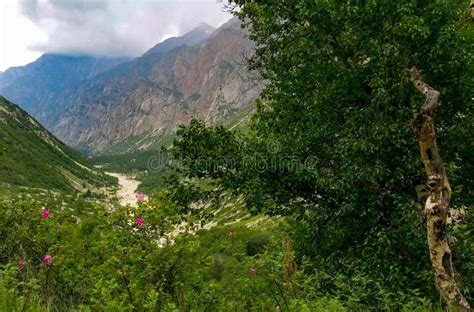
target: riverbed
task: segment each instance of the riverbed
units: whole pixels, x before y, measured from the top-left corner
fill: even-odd
[[[119,173],[107,172],[105,173],[109,175],[117,178],[118,180],[119,187],[117,191],[117,197],[121,205],[130,205],[136,208],[137,204],[136,195],[136,191],[139,185],[140,185],[140,181],[136,180],[129,176]]]

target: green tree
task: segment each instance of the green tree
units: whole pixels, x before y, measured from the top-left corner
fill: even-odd
[[[363,224],[369,232],[400,235],[397,248],[408,249],[410,228],[400,232],[396,229],[404,227],[399,222],[409,216],[413,210],[413,186],[420,183],[420,161],[409,124],[412,114],[417,111],[418,96],[410,83],[409,69],[413,66],[421,68],[426,78],[442,95],[443,107],[438,116],[441,146],[445,151],[448,167],[454,168],[455,184],[462,185],[464,191],[456,194],[456,206],[472,206],[472,179],[464,175],[472,169],[471,147],[465,143],[473,140],[466,130],[472,127],[473,113],[471,96],[472,84],[470,48],[472,41],[467,7],[465,1],[347,1],[303,1],[235,1],[241,6],[240,17],[249,22],[251,37],[258,45],[253,64],[269,82],[263,97],[269,107],[262,109],[257,125],[258,133],[266,138],[280,141],[300,158],[315,156],[318,170],[313,179],[306,179],[301,187],[301,177],[296,176],[296,184],[283,179],[294,195],[302,197],[318,210],[331,208],[333,215],[327,223],[332,223],[342,216],[354,218],[356,228]],[[460,295],[446,302],[450,305],[469,309]],[[363,235],[352,238],[366,240],[370,237]],[[446,300],[440,281],[437,286]],[[322,215],[332,215],[325,210]]]
[[[371,305],[376,299],[398,304],[403,292],[420,292],[436,301],[430,270],[423,212],[425,177],[416,139],[412,131],[411,122],[423,99],[410,82],[410,67],[415,66],[421,70],[426,81],[442,94],[442,107],[436,115],[438,141],[453,188],[452,206],[460,210],[470,210],[474,202],[474,160],[472,140],[474,111],[472,103],[472,57],[473,37],[467,2],[463,1],[295,1],[241,0],[233,2],[240,7],[235,12],[250,29],[250,37],[257,45],[255,56],[251,60],[251,68],[259,71],[267,84],[260,98],[258,111],[250,135],[236,139],[239,149],[232,157],[235,170],[221,170],[211,178],[244,195],[250,208],[272,214],[291,215],[294,221],[295,245],[301,256],[309,257],[315,270],[368,278],[363,282],[351,282],[355,287],[365,283],[358,300]],[[329,292],[345,287],[334,279],[325,281],[323,287]],[[187,159],[192,175],[207,174]],[[461,288],[467,290],[467,298],[472,300],[472,285],[461,284]],[[194,139],[193,151],[199,149],[200,143]]]

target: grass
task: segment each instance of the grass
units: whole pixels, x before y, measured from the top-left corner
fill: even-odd
[[[17,106],[2,97],[0,97],[0,142],[0,181],[11,185],[60,190],[74,190],[76,184],[97,188],[113,184],[117,180],[102,173],[92,170],[84,157],[58,140],[31,117]]]

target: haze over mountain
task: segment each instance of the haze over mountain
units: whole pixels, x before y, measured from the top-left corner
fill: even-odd
[[[44,54],[39,59],[32,63],[19,67],[10,68],[3,73],[0,73],[0,94],[12,101],[19,104],[24,109],[30,113],[35,115],[41,111],[41,103],[47,102],[55,97],[57,93],[69,88],[73,88],[79,85],[83,81],[92,78],[98,74],[128,60],[127,58],[115,58],[50,54]]]
[[[193,46],[199,43],[213,33],[216,29],[207,23],[201,22],[197,27],[182,36],[178,37],[172,37],[167,39],[162,42],[157,44],[146,52],[144,56],[153,54],[164,53],[172,49],[179,47],[183,45]]]
[[[58,140],[34,119],[16,105],[0,96],[0,181],[10,185],[60,190],[79,190],[94,189],[111,183],[111,178],[96,171],[90,167],[80,154],[74,151]]]

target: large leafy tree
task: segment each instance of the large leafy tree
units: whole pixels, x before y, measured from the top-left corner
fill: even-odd
[[[469,211],[474,204],[474,151],[473,147],[474,111],[472,100],[472,32],[467,2],[463,1],[382,1],[238,0],[233,3],[239,7],[235,12],[249,28],[251,38],[257,45],[255,56],[251,60],[251,68],[258,70],[267,84],[261,96],[252,134],[237,143],[236,170],[213,172],[212,179],[221,179],[223,185],[244,194],[250,207],[269,213],[292,216],[295,221],[296,245],[301,255],[309,257],[317,270],[371,277],[363,300],[368,303],[381,295],[367,289],[384,289],[400,297],[399,291],[409,289],[429,295],[434,293],[429,261],[423,211],[427,182],[416,138],[413,133],[411,123],[424,99],[410,81],[410,68],[415,66],[421,70],[425,81],[442,94],[442,104],[436,113],[438,142],[453,189],[452,206],[460,211]],[[472,298],[472,285],[461,283],[461,287]]]

